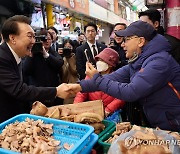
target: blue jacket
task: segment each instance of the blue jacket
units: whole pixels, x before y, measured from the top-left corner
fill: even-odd
[[[142,52],[139,57],[136,61],[125,66],[110,74],[105,76],[101,76],[100,74],[95,74],[92,80],[83,80],[80,82],[83,92],[86,92],[100,90],[112,96],[129,102],[138,101],[143,105],[144,112],[148,120],[153,127],[160,127],[161,129],[174,130],[180,130],[180,112],[180,100],[177,96],[173,89],[168,85],[168,82],[171,82],[178,92],[180,91],[180,66],[167,52],[172,49],[168,42],[163,36],[158,34],[148,44],[143,47]]]

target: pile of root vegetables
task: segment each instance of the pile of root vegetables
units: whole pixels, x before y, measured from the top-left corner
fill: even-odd
[[[53,124],[46,124],[41,120],[34,120],[26,117],[25,121],[21,122],[17,121],[8,125],[3,129],[1,134],[0,135],[0,147],[6,149],[11,150],[17,152],[23,153],[40,154],[51,153],[56,154],[61,147],[60,146],[60,141],[54,139],[52,135],[53,133]]]

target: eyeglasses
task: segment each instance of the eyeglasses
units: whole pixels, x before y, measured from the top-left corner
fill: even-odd
[[[132,39],[136,38],[140,38],[137,36],[134,36],[130,37],[124,37],[123,42],[125,42]]]

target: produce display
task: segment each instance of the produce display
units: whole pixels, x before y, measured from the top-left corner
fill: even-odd
[[[57,153],[57,151],[62,147],[58,146],[60,145],[60,141],[54,139],[52,135],[53,134],[53,130],[52,128],[53,124],[44,124],[42,120],[35,120],[27,118],[24,122],[20,122],[16,121],[17,122],[8,125],[3,129],[1,134],[0,135],[0,147],[6,149],[11,150],[16,152],[27,153],[37,154],[48,153]]]
[[[114,126],[115,131],[113,132],[112,130],[112,134],[107,140],[107,138],[103,141],[110,144],[111,144],[110,148],[108,152],[110,154],[114,154],[114,150],[116,153],[125,154],[143,154],[148,153],[148,154],[152,153],[161,154],[165,154],[180,153],[180,148],[179,144],[180,136],[178,132],[173,132],[169,131],[161,130],[158,128],[155,129],[151,128],[141,127],[136,125],[132,125],[128,122],[124,122],[122,123],[116,124],[116,130]]]
[[[47,113],[48,109],[45,105],[38,101],[37,101],[33,103],[32,107],[31,114],[40,115],[38,116],[43,116]]]
[[[97,135],[98,134],[104,130],[105,128],[105,126],[102,122],[103,118],[98,114],[94,113],[90,113],[87,112],[79,114],[74,117],[74,122],[82,123],[87,124],[88,124],[94,127],[94,131]]]
[[[123,122],[121,123],[117,123],[116,125],[116,129],[113,133],[111,137],[104,142],[109,143],[111,144],[115,139],[117,139],[118,136],[129,131],[131,129],[131,125],[130,122]]]
[[[37,154],[49,154],[64,153],[62,154],[69,153],[79,153],[88,150],[87,145],[93,146],[99,137],[93,133],[94,129],[90,126],[82,124],[59,120],[30,114],[19,114],[7,120],[0,124],[0,153],[2,154],[9,153],[13,153],[13,151],[20,153]],[[92,140],[91,144],[88,143]]]
[[[83,112],[83,113],[78,111],[78,110],[73,109],[67,106],[68,107],[63,106],[63,107],[60,106],[49,109],[44,105],[40,102],[37,101],[33,103],[31,112],[29,113],[33,114],[48,117],[63,120],[80,123],[86,124],[90,125],[94,127],[94,131],[97,135],[98,134],[104,130],[105,128],[104,124],[102,122],[104,118],[99,114],[91,112]]]

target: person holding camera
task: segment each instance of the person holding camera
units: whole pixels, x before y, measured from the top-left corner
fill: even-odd
[[[62,52],[63,50],[62,57],[63,55],[64,64],[62,68],[62,75],[61,79],[62,77],[62,82],[65,83],[76,83],[78,81],[78,77],[76,67],[76,57],[74,51],[74,44],[72,40],[70,39],[66,39],[63,44],[63,48]],[[65,101],[64,99],[64,104],[69,104],[73,103],[73,99],[66,99]]]
[[[48,31],[43,31],[40,36],[36,37],[39,38],[41,42],[36,42],[33,48],[32,49],[32,56],[30,57],[28,57],[24,60],[23,69],[24,76],[28,76],[29,82],[28,80],[27,84],[32,85],[34,85],[38,87],[42,86],[47,87],[53,87],[57,86],[62,83],[60,80],[60,76],[59,71],[63,64],[64,63],[62,57],[55,51],[51,48],[52,41],[53,37],[51,33]],[[47,106],[52,106],[62,104],[63,100],[56,98],[53,103],[48,101],[42,102]],[[36,44],[40,46],[41,44],[41,49],[39,46],[37,49]]]

